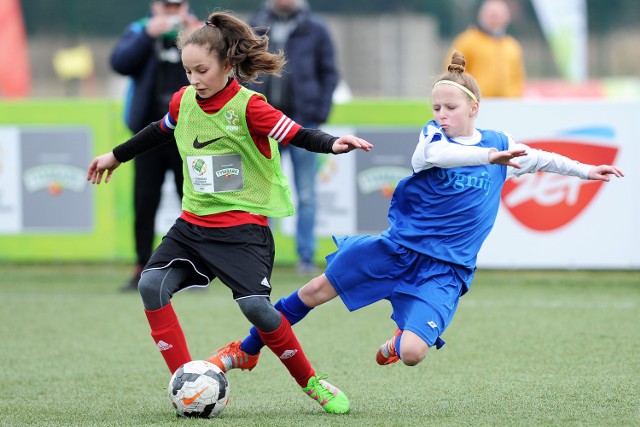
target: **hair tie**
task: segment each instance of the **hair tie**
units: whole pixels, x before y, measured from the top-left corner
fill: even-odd
[[[214,27],[215,29],[216,25],[210,20],[206,20],[205,23],[206,26]]]
[[[478,102],[477,97],[469,89],[462,85],[456,82],[449,80],[441,80],[437,82],[433,85],[434,89],[435,87],[441,84],[446,84],[451,85],[457,87],[462,90],[467,94],[471,97],[470,98],[476,102]]]

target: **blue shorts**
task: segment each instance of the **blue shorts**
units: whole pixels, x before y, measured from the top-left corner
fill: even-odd
[[[390,300],[393,311],[391,317],[402,331],[409,330],[419,336],[430,346],[445,344],[439,337],[449,325],[457,308],[459,299],[465,288],[465,284],[452,265],[411,250],[384,237],[379,236],[361,235],[363,236],[347,236],[339,239],[333,238],[339,249],[326,257],[328,265],[325,273],[345,305],[349,310],[353,311],[384,299]]]

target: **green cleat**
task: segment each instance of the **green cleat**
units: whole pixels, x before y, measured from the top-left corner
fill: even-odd
[[[350,408],[350,403],[345,393],[336,387],[324,380],[328,375],[312,376],[308,381],[307,387],[301,388],[308,396],[317,401],[326,412],[339,414],[343,414],[348,412]]]

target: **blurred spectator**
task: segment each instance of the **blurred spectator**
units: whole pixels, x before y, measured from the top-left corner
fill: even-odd
[[[269,103],[302,126],[308,128],[315,128],[327,121],[332,105],[332,96],[339,79],[334,56],[334,46],[326,24],[318,16],[311,12],[305,0],[268,0],[263,9],[249,20],[249,24],[256,29],[259,34],[269,34],[269,52],[285,51],[287,63],[281,77],[266,75],[260,79],[260,84],[250,85],[251,89],[265,94]],[[296,247],[298,256],[298,271],[306,275],[314,272],[313,260],[316,248],[316,238],[314,232],[316,209],[316,199],[315,180],[317,172],[317,161],[316,154],[297,147],[279,145],[281,153],[288,152],[291,159],[294,175],[293,179],[297,195]]]
[[[131,85],[126,99],[125,116],[127,126],[135,134],[151,122],[160,120],[168,110],[172,94],[182,87],[189,84],[181,62],[181,56],[176,46],[178,31],[194,29],[203,24],[190,12],[187,0],[153,0],[150,6],[150,14],[128,26],[114,48],[110,59],[113,70],[131,78]],[[161,191],[167,171],[172,170],[178,195],[182,199],[182,162],[174,141],[149,151],[135,158],[134,175],[134,237],[137,262],[133,276],[120,290],[127,291],[136,290],[142,269],[149,259],[152,251],[155,237],[155,218],[161,198]]]
[[[507,34],[507,28],[511,20],[509,5],[503,0],[485,0],[480,6],[477,17],[477,26],[470,27],[454,39],[451,49],[447,56],[447,65],[453,51],[460,51],[466,59],[466,71],[474,76],[480,87],[482,97],[520,97],[524,94],[525,78],[525,70],[521,45],[515,38]]]

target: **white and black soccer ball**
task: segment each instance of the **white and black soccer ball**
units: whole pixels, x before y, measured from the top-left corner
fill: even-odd
[[[217,416],[227,407],[230,388],[227,378],[223,372],[214,364],[203,360],[196,360],[184,364],[174,372],[170,380],[168,388],[168,397],[179,416],[203,418],[212,418]]]

